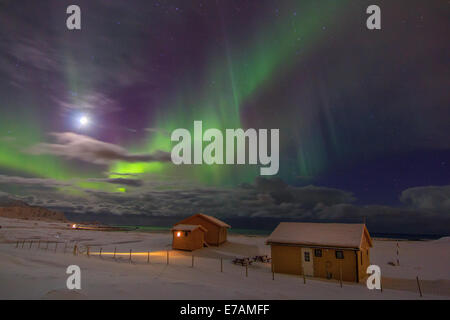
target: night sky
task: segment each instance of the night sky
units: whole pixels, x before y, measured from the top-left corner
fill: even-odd
[[[129,223],[151,224],[152,218],[175,217],[201,212],[234,221],[236,225],[265,227],[265,219],[311,221],[367,221],[368,227],[380,232],[450,234],[450,143],[449,36],[450,6],[448,1],[286,1],[243,0],[179,1],[68,1],[0,0],[0,199],[15,199],[81,216],[98,218],[129,217]],[[204,128],[280,128],[280,170],[276,177],[259,176],[259,166],[249,165],[176,166],[170,162],[171,132],[177,128],[192,129],[194,120],[202,120]],[[82,30],[66,29],[66,7],[72,4],[80,5]],[[368,30],[366,8],[373,3],[381,7],[382,30]],[[88,125],[79,125],[83,115],[88,118]]]

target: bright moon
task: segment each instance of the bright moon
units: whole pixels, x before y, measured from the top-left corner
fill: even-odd
[[[82,116],[79,120],[79,121],[82,126],[86,126],[89,122],[89,121],[88,117],[84,116]]]

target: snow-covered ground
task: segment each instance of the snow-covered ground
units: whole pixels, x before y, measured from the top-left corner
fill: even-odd
[[[69,229],[68,224],[0,218],[0,299],[427,299],[450,299],[450,238],[433,241],[400,241],[400,266],[391,266],[389,262],[396,262],[396,241],[374,241],[374,247],[371,252],[371,262],[380,266],[383,278],[383,292],[368,290],[365,284],[344,283],[343,288],[335,281],[308,279],[303,284],[303,278],[297,276],[276,274],[273,281],[269,264],[257,263],[249,267],[247,278],[244,267],[233,265],[230,260],[236,256],[248,256],[270,253],[270,248],[264,244],[265,238],[252,236],[229,236],[229,242],[219,248],[211,247],[195,251],[193,269],[191,253],[171,250],[171,233],[114,232],[75,230]],[[73,263],[81,268],[81,290],[66,290],[66,268]],[[90,246],[90,258],[84,254],[74,256],[71,249],[75,243],[82,249]],[[424,296],[419,298],[415,276],[419,276]],[[17,241],[27,240],[22,249],[22,242],[16,249]],[[129,261],[129,250],[132,249],[132,262]],[[167,265],[167,251],[169,251],[169,265]],[[150,250],[150,263],[146,262]],[[223,272],[221,272],[221,258],[223,263]],[[103,257],[98,257],[101,248]],[[55,252],[55,241],[59,242]],[[116,260],[112,257],[116,249]],[[30,249],[30,239],[33,243]]]

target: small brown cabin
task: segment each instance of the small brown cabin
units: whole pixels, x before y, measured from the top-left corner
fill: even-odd
[[[227,229],[232,227],[231,226],[220,220],[214,217],[208,215],[202,214],[196,214],[179,222],[175,227],[179,224],[190,225],[199,225],[207,230],[206,237],[206,243],[209,245],[219,246],[221,244],[227,241]]]
[[[205,243],[205,239],[207,231],[205,228],[200,225],[191,225],[179,224],[172,228],[173,237],[172,248],[175,249],[186,250],[191,251],[202,248]]]
[[[372,245],[372,241],[365,224],[315,223],[281,222],[267,239],[266,244],[271,245],[272,265],[274,272],[301,275],[324,278],[355,282],[360,282],[367,276],[366,271],[370,263],[369,249]]]

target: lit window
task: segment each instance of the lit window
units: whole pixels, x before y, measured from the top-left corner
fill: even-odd
[[[179,230],[177,233],[177,237],[181,237],[181,232]]]
[[[344,259],[344,255],[343,251],[336,250],[338,251],[335,252],[336,258],[337,259]]]

